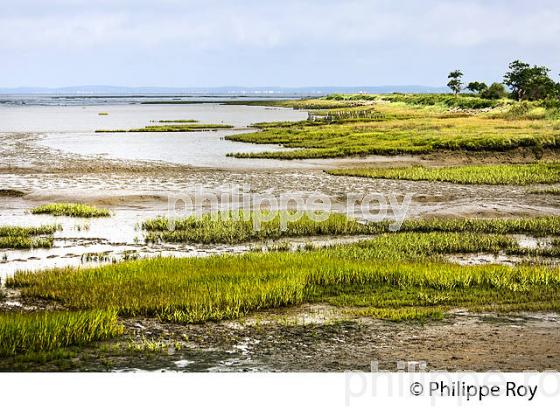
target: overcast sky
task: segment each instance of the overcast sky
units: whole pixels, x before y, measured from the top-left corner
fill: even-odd
[[[306,86],[445,85],[448,71],[457,68],[463,69],[466,80],[498,81],[511,60],[518,59],[552,68],[556,79],[560,70],[560,0],[269,0],[200,0],[0,0],[0,87],[96,85],[147,86]]]

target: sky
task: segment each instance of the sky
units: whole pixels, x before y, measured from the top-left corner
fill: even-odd
[[[204,0],[0,0],[0,87],[37,86],[55,87],[87,85],[197,87],[236,86],[257,87],[421,85],[432,86],[446,85],[448,71],[462,68],[466,80],[499,81],[511,61],[518,59],[552,68],[556,80],[560,71],[560,0],[269,0]]]

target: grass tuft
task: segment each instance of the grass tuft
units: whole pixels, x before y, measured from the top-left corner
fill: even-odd
[[[83,345],[95,341],[115,337],[123,332],[122,326],[118,324],[117,316],[114,311],[88,311],[86,312],[52,312],[30,313],[0,313],[0,356],[5,357],[24,353],[50,351],[74,345]]]
[[[7,249],[5,248],[18,249],[45,248],[51,248],[53,244],[53,238],[52,236],[56,231],[62,228],[58,225],[45,225],[37,227],[0,226],[0,249]]]
[[[98,208],[88,205],[73,203],[54,203],[52,204],[42,205],[31,210],[31,214],[49,214],[55,216],[64,216],[88,218],[99,217],[110,217],[110,210],[103,208]]]

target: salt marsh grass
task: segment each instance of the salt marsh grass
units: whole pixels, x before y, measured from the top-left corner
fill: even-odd
[[[101,217],[108,217],[111,215],[109,210],[104,208],[99,208],[83,204],[71,203],[54,203],[52,204],[48,204],[36,207],[31,210],[31,214],[49,214],[55,216],[64,216],[88,218]]]
[[[184,122],[182,121],[161,121],[168,123],[164,125],[151,125],[140,128],[129,129],[97,130],[94,132],[99,133],[110,133],[133,132],[189,132],[224,129],[230,129],[234,126],[223,124],[208,124],[188,123],[191,121],[185,121],[187,122],[178,124],[175,122]]]
[[[45,248],[51,248],[54,241],[52,237],[39,238],[35,237],[13,236],[8,236],[6,237],[0,237],[0,249],[22,249]]]
[[[166,320],[190,323],[241,317],[248,312],[309,302],[325,302],[342,306],[372,309],[371,315],[390,318],[405,317],[414,309],[457,306],[491,309],[505,303],[514,311],[516,302],[523,310],[532,308],[560,310],[560,269],[537,265],[512,267],[495,265],[461,266],[446,262],[443,256],[447,254],[478,252],[497,252],[516,245],[513,239],[502,235],[484,235],[472,233],[409,233],[383,234],[373,239],[350,245],[342,245],[316,250],[293,252],[250,253],[242,255],[226,255],[203,258],[163,258],[133,261],[93,268],[61,268],[38,272],[19,272],[7,281],[8,286],[20,288],[23,296],[53,299],[72,309],[116,309],[123,316],[141,315],[156,316]],[[388,311],[396,308],[405,309],[401,313]]]
[[[391,231],[392,221],[370,222],[360,222],[343,214],[327,213],[322,220],[317,220],[306,213],[302,213],[299,218],[295,218],[295,213],[289,210],[287,219],[281,211],[265,211],[261,213],[252,211],[230,211],[189,216],[181,219],[172,219],[161,217],[145,221],[141,228],[146,231],[145,238],[149,242],[202,243],[225,243],[234,244],[246,242],[293,237],[320,236],[374,235]],[[510,234],[521,233],[537,236],[560,235],[560,217],[550,216],[546,217],[518,218],[505,219],[497,218],[480,219],[472,218],[426,219],[405,219],[398,230],[406,232],[460,232],[496,234]],[[281,228],[285,219],[285,229]]]
[[[261,132],[226,136],[229,140],[261,144],[279,144],[293,150],[287,151],[236,153],[230,155],[239,158],[264,158],[287,159],[327,158],[374,155],[424,154],[436,151],[505,151],[520,148],[527,148],[535,151],[537,156],[544,149],[560,149],[560,141],[557,131],[557,121],[544,118],[538,121],[523,119],[509,119],[468,112],[463,110],[480,108],[481,104],[487,108],[496,105],[497,101],[479,99],[474,97],[432,96],[385,96],[376,101],[350,101],[352,105],[345,101],[318,99],[315,107],[306,100],[304,107],[315,109],[311,114],[318,120],[279,124],[272,126],[260,124]],[[302,101],[282,103],[298,109]]]
[[[303,213],[298,219],[293,211],[264,211],[260,212],[244,211],[231,211],[187,217],[182,219],[172,220],[162,217],[146,221],[142,224],[142,228],[148,232],[145,236],[147,241],[212,243],[238,243],[266,239],[276,239],[287,237],[321,236],[326,235],[352,235],[369,234],[379,232],[383,229],[375,225],[366,225],[341,214],[327,214],[326,219],[318,221],[313,218],[307,213]],[[286,215],[286,229],[282,230],[284,215]],[[169,230],[169,226],[173,226],[174,230]]]
[[[326,173],[339,176],[352,176],[373,178],[424,181],[435,181],[465,184],[482,184],[501,185],[505,184],[518,185],[523,185],[541,183],[555,183],[560,182],[560,163],[551,163],[543,162],[539,163],[516,165],[483,165],[428,168],[421,166],[390,168],[357,168],[330,170]]]
[[[419,219],[412,219],[404,221],[401,227],[401,231],[418,232],[462,232],[494,234],[526,234],[538,237],[549,236],[556,236],[560,235],[560,216],[544,216],[542,217],[516,218],[503,219],[501,218],[491,218],[485,219],[469,218],[429,219],[425,220]]]
[[[116,336],[122,333],[122,328],[118,323],[116,312],[107,311],[67,312],[61,311],[59,312],[24,313],[0,313],[0,356],[9,356],[22,353],[50,351],[74,345],[83,345],[94,341],[101,340]]]
[[[159,120],[155,122],[162,123],[196,123],[199,121],[192,119],[179,119],[175,120]]]
[[[0,226],[0,249],[8,249],[6,248],[17,249],[46,248],[52,247],[53,242],[53,238],[52,236],[56,231],[62,229],[57,225],[44,225],[37,227],[2,226]]]
[[[54,234],[57,230],[61,230],[59,225],[41,225],[43,226],[33,227],[7,226],[0,226],[0,237],[19,236],[26,236],[49,235]]]
[[[456,96],[447,94],[395,94],[391,95],[384,95],[382,98],[387,101],[404,103],[412,105],[427,106],[443,106],[449,108],[472,109],[477,109],[492,108],[502,104],[508,104],[509,100],[493,100],[480,98],[473,95]]]

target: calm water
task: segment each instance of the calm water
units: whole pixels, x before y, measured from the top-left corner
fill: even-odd
[[[41,139],[39,143],[53,149],[83,155],[100,155],[114,159],[137,160],[151,160],[205,167],[287,167],[312,165],[307,162],[298,163],[282,161],[241,160],[225,157],[228,152],[244,152],[273,151],[283,149],[275,145],[257,145],[233,142],[223,139],[227,135],[251,131],[246,128],[257,122],[288,121],[297,121],[307,118],[307,112],[288,109],[252,106],[223,105],[216,103],[201,103],[177,105],[150,105],[130,104],[91,106],[0,105],[0,132],[31,132],[39,134]],[[116,133],[112,134],[94,133],[98,129],[126,129],[143,127],[159,120],[176,120],[178,119],[194,119],[201,123],[228,124],[235,126],[236,130],[226,130],[183,133]],[[98,115],[105,111],[110,115]]]

